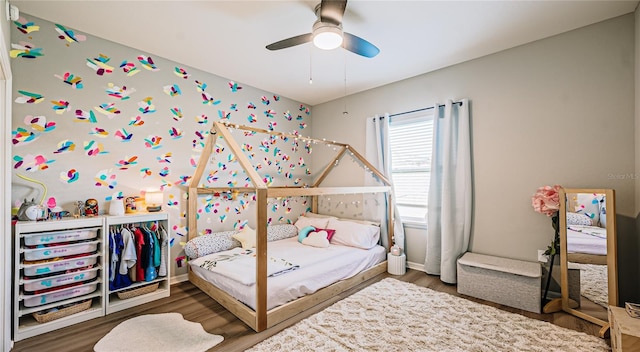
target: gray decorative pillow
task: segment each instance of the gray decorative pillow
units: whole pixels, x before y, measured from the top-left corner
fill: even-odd
[[[235,234],[239,231],[224,231],[200,236],[188,241],[184,248],[186,256],[193,259],[210,254],[242,246],[240,242],[232,237]]]
[[[232,236],[240,231],[223,231],[199,236],[187,242],[184,248],[186,256],[191,259],[195,259],[210,254],[239,247],[243,244]],[[293,237],[298,235],[298,230],[294,225],[288,224],[275,224],[267,227],[267,242]]]
[[[584,214],[575,213],[569,212],[567,212],[567,225],[584,225],[591,226],[592,224],[592,219],[588,216]]]
[[[298,230],[296,226],[291,224],[278,224],[272,225],[267,227],[267,242],[275,241],[288,238],[293,237],[298,235]]]

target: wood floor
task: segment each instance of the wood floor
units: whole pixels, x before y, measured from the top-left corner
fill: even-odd
[[[186,320],[200,323],[210,333],[224,336],[224,341],[209,351],[242,351],[311,315],[373,283],[386,277],[390,277],[458,296],[455,285],[448,285],[441,282],[437,276],[431,276],[417,270],[408,270],[404,276],[394,276],[384,273],[356,287],[265,331],[256,333],[189,282],[185,282],[172,285],[170,297],[68,327],[20,341],[15,343],[13,352],[34,351],[63,352],[84,352],[93,351],[93,347],[100,339],[121,322],[136,315],[175,312],[181,313]],[[597,336],[600,327],[596,325],[563,312],[547,314],[536,314],[464,296],[468,299],[532,318],[549,322],[557,325]]]

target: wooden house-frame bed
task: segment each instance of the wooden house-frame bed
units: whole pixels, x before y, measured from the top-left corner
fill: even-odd
[[[212,127],[188,190],[188,240],[197,237],[197,201],[199,195],[254,193],[256,201],[256,294],[255,311],[228,293],[197,275],[189,267],[188,276],[190,281],[257,332],[262,331],[359,284],[387,270],[386,260],[349,278],[336,282],[313,293],[268,310],[267,302],[267,207],[269,198],[308,196],[312,199],[311,210],[316,213],[318,208],[318,196],[341,194],[387,193],[387,204],[391,204],[392,197],[390,183],[386,177],[348,144],[327,141],[217,121]],[[229,128],[266,134],[311,142],[328,144],[339,147],[336,155],[311,186],[299,187],[268,187],[257,172],[230,132]],[[252,187],[228,187],[206,188],[198,187],[218,136],[223,138],[251,182]],[[383,186],[343,187],[319,187],[323,181],[347,152],[354,158],[358,160],[380,180]],[[387,207],[387,231],[389,247],[393,242],[393,207]]]

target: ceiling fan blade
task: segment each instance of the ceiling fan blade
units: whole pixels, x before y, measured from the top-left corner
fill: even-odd
[[[289,38],[267,45],[266,48],[270,50],[277,50],[295,46],[309,42],[312,40],[312,33],[304,34]]]
[[[349,33],[345,32],[343,34],[344,38],[343,45],[344,48],[354,53],[368,58],[372,58],[376,56],[381,50],[371,43],[359,37]]]
[[[343,17],[346,8],[347,2],[346,0],[322,0],[320,6],[320,18],[321,22],[330,23],[337,25],[341,25]]]

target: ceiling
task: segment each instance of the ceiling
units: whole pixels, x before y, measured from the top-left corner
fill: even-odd
[[[9,0],[22,12],[70,27],[78,32],[101,37],[158,56],[307,104],[314,105],[442,68],[635,11],[638,1],[366,1],[352,0],[348,2],[342,28],[375,44],[382,51],[374,58],[365,58],[343,50],[324,51],[305,44],[277,51],[268,51],[265,46],[275,41],[310,32],[316,17],[313,10],[318,1],[143,1],[87,0],[83,1],[37,0]]]

